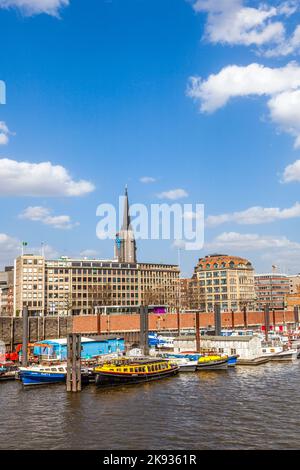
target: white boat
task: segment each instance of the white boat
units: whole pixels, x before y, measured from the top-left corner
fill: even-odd
[[[196,370],[197,365],[198,361],[196,360],[189,360],[186,358],[169,358],[169,360],[173,363],[177,364],[179,367],[179,371],[182,372],[195,372]]]
[[[292,349],[284,350],[283,347],[279,346],[272,346],[270,347],[263,347],[262,350],[262,356],[265,357],[269,357],[271,361],[292,361],[297,360],[297,359],[299,355],[299,351],[296,349]]]
[[[299,355],[299,351],[296,349],[290,349],[288,350],[279,352],[270,357],[272,361],[293,361],[297,360]]]

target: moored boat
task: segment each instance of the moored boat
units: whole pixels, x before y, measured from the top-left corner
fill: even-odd
[[[277,361],[275,362],[282,361],[294,361],[298,359],[298,354],[299,354],[297,349],[289,349],[291,350],[282,351],[275,354],[270,357],[271,361]]]
[[[39,385],[55,383],[62,383],[66,381],[67,369],[66,365],[64,363],[63,365],[51,366],[36,365],[27,367],[19,367],[19,377],[22,382],[23,386],[34,385]]]
[[[36,385],[44,385],[56,383],[65,383],[67,376],[67,364],[58,364],[54,366],[46,365],[35,365],[27,367],[20,367],[18,371],[18,377],[22,382],[23,386]],[[94,376],[92,368],[81,368],[81,380],[82,384],[87,384],[94,381]]]
[[[228,357],[228,367],[235,367],[237,363],[237,360],[239,356],[237,355],[233,355]]]
[[[197,371],[210,370],[223,370],[228,368],[228,357],[214,356],[203,356],[198,359],[198,360],[196,368]]]
[[[179,371],[182,372],[195,372],[196,370],[197,365],[198,361],[196,360],[190,360],[189,358],[181,357],[182,358],[178,358],[170,359],[171,361],[179,366]]]
[[[96,377],[95,382],[97,386],[109,386],[130,384],[134,384],[156,380],[176,375],[179,371],[179,366],[171,361],[160,359],[128,359],[124,358],[119,360],[107,363],[97,367],[94,369]]]
[[[0,381],[15,380],[16,373],[17,369],[17,366],[9,363],[10,364],[0,364]]]

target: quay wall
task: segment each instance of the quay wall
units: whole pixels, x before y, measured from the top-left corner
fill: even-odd
[[[107,333],[138,332],[140,327],[140,318],[138,314],[132,314],[130,315],[102,315],[100,318],[94,315],[80,316],[73,317],[73,332],[86,334]],[[177,330],[178,316],[176,313],[160,314],[149,314],[149,330],[154,331]],[[229,313],[225,312],[221,314],[223,328],[239,328],[245,326],[244,317],[244,312]],[[270,325],[274,325],[274,319],[276,325],[294,324],[294,311],[276,311],[274,316],[270,311]],[[247,326],[250,328],[264,326],[264,312],[247,312]],[[195,327],[195,313],[182,313],[180,316],[180,329],[190,329]],[[200,313],[200,327],[214,327],[214,313]]]
[[[52,339],[64,337],[70,332],[85,334],[83,335],[112,334],[122,335],[127,343],[134,344],[139,341],[140,318],[138,314],[126,315],[103,315],[99,317],[96,315],[91,315],[60,317],[55,316],[37,317],[29,317],[29,341],[32,342],[40,341],[44,339]],[[22,343],[22,336],[23,322],[22,318],[14,317],[0,317],[0,341],[4,342],[8,350],[13,350],[16,345]],[[178,317],[177,313],[161,314],[149,314],[149,330],[163,333],[165,331],[177,331]],[[232,328],[234,319],[234,328],[245,327],[243,312],[235,312],[233,317],[231,313],[222,313],[222,328]],[[275,321],[276,325],[294,325],[294,311],[275,311]],[[264,312],[247,312],[247,326],[250,328],[264,325]],[[182,330],[195,328],[195,313],[182,313],[180,316],[180,327]],[[214,313],[200,313],[200,326],[205,328],[214,326]],[[274,319],[273,312],[270,312],[270,325],[274,325]]]
[[[29,323],[29,342],[35,342],[47,339],[52,339],[64,337],[73,330],[73,324],[72,317],[29,317],[28,321]],[[23,319],[14,317],[0,317],[0,340],[5,343],[7,350],[12,351],[16,345],[22,343]]]

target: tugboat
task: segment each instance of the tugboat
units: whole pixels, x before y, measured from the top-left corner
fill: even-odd
[[[118,360],[112,362],[108,362],[95,368],[94,371],[96,376],[95,380],[96,386],[109,386],[133,384],[157,380],[176,375],[179,371],[179,366],[167,360],[159,359],[149,359],[145,358],[139,359],[127,359],[126,358]]]

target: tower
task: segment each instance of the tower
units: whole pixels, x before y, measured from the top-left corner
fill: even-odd
[[[120,231],[116,237],[116,252],[119,262],[130,263],[137,264],[136,253],[136,243],[133,230],[131,224],[129,210],[128,190],[126,185],[125,192],[124,202],[123,219],[123,223]]]

